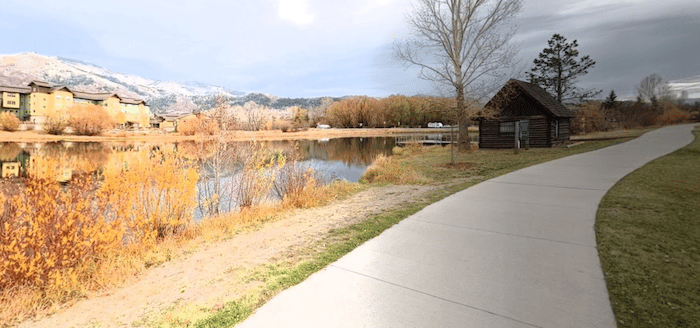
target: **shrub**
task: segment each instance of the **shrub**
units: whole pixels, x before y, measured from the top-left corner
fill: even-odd
[[[178,124],[178,130],[181,134],[189,136],[198,134],[209,135],[214,135],[218,133],[219,129],[216,121],[196,116],[183,121]]]
[[[283,132],[288,132],[290,129],[291,128],[289,123],[282,123],[280,127],[280,130]]]
[[[69,111],[70,121],[69,119],[69,124],[74,130],[77,135],[84,135],[91,136],[100,135],[103,131],[112,127],[114,123],[113,117],[108,113],[106,109],[101,106],[86,104],[75,104]]]
[[[30,179],[24,192],[5,202],[1,222],[4,227],[0,233],[0,286],[16,286],[29,285],[44,289],[54,289],[53,296],[61,301],[78,292],[79,281],[86,278],[88,268],[97,256],[115,248],[121,240],[123,232],[120,227],[121,223],[115,220],[107,220],[102,216],[108,207],[104,199],[96,198],[92,192],[92,179],[88,178],[72,182],[66,190],[50,179]]]
[[[18,118],[13,114],[9,112],[2,112],[4,113],[0,113],[0,129],[7,131],[13,132],[18,130],[19,128],[20,122]]]
[[[37,156],[32,162],[26,188],[15,194],[7,196],[0,191],[0,303],[0,326],[4,326],[12,316],[33,311],[40,307],[83,295],[85,291],[102,287],[107,281],[119,281],[119,272],[131,270],[113,260],[126,254],[143,254],[163,238],[181,234],[192,220],[198,176],[195,168],[190,167],[181,157],[173,153],[154,153],[150,151],[117,155],[104,167],[102,176],[84,175],[75,177],[65,186],[58,185],[55,178],[63,164],[52,158]]]
[[[238,187],[236,198],[238,205],[242,208],[250,207],[262,201],[264,197],[268,195],[273,187],[277,172],[286,164],[286,158],[282,152],[273,150],[263,143],[253,145],[249,156],[246,158],[236,182]]]
[[[69,120],[66,116],[62,115],[52,115],[47,117],[43,125],[44,131],[50,134],[55,135],[59,135],[63,133],[69,124]]]
[[[681,123],[689,121],[692,115],[688,112],[680,109],[676,106],[669,106],[664,109],[662,114],[655,119],[656,124],[664,125],[675,124]]]
[[[580,105],[573,110],[574,116],[571,128],[573,134],[584,133],[588,133],[598,131],[607,131],[612,128],[611,124],[606,119],[606,113],[599,103],[588,102]]]

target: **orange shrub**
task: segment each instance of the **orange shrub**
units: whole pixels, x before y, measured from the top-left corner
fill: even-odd
[[[104,218],[104,212],[109,208],[104,199],[97,198],[92,192],[93,182],[90,178],[75,180],[67,190],[51,179],[29,179],[25,192],[10,198],[4,205],[0,233],[0,286],[16,286],[29,285],[45,289],[54,289],[57,300],[62,300],[78,292],[81,280],[89,278],[89,267],[93,265],[97,256],[115,249],[121,240],[123,232],[120,221]]]
[[[104,182],[98,193],[99,197],[109,200],[114,212],[114,216],[122,219],[129,228],[127,239],[142,245],[152,245],[159,239],[181,233],[193,221],[193,210],[196,205],[195,196],[198,177],[197,168],[190,165],[182,156],[172,152],[162,152],[152,153],[143,151],[135,153],[114,154],[103,170]]]
[[[66,128],[69,124],[69,118],[63,115],[52,115],[48,116],[43,124],[43,129],[48,133],[54,135],[59,135],[63,133]]]
[[[69,121],[69,125],[74,129],[76,134],[92,136],[101,134],[103,130],[111,128],[114,123],[114,118],[110,115],[106,109],[100,106],[88,104],[75,104],[69,111],[70,120]]]
[[[19,128],[20,122],[18,118],[13,114],[9,112],[2,112],[4,113],[0,113],[0,129],[7,131],[13,132],[18,130]]]
[[[219,132],[218,126],[214,120],[209,120],[205,118],[200,118],[199,116],[193,117],[179,123],[178,126],[178,131],[184,135],[192,135],[199,134],[210,135],[214,135]]]
[[[39,307],[83,295],[85,291],[103,286],[106,281],[115,281],[113,272],[115,263],[114,259],[125,254],[142,254],[164,238],[181,234],[192,220],[198,176],[196,168],[191,167],[181,156],[174,153],[153,153],[144,151],[115,157],[104,166],[103,175],[74,177],[65,187],[56,182],[56,176],[64,165],[51,158],[41,158],[32,161],[29,178],[25,189],[10,197],[0,192],[0,303],[0,314],[20,315],[19,304],[23,304],[23,311],[30,312]],[[0,326],[4,325],[13,318],[0,317]],[[24,296],[19,301],[11,297],[19,292]]]
[[[690,119],[692,115],[688,112],[680,109],[676,106],[668,106],[664,108],[662,115],[657,116],[654,123],[662,125],[676,124],[686,122]]]

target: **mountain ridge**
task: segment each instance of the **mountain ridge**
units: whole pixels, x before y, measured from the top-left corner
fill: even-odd
[[[15,86],[26,86],[31,80],[43,80],[58,85],[64,85],[81,91],[94,92],[114,92],[129,98],[137,98],[145,100],[154,113],[165,113],[172,112],[171,107],[183,98],[190,101],[196,106],[196,110],[207,110],[214,106],[217,94],[227,96],[231,105],[242,105],[249,101],[276,109],[284,109],[291,106],[298,106],[307,108],[319,105],[324,97],[310,98],[285,98],[256,92],[246,93],[204,83],[191,81],[186,82],[164,81],[153,80],[134,75],[115,72],[97,65],[76,59],[54,56],[48,56],[29,52],[17,54],[0,55],[0,85]]]

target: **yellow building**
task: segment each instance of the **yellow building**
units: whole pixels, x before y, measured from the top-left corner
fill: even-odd
[[[73,90],[65,86],[55,86],[47,82],[35,80],[29,83],[28,87],[29,99],[29,116],[31,121],[36,124],[40,125],[44,123],[47,117],[66,114],[69,108],[78,103],[82,103],[98,105],[104,107],[115,119],[119,125],[126,126],[135,126],[146,127],[149,125],[150,109],[143,100],[123,97],[115,93],[97,93],[85,92]],[[11,101],[10,97],[7,101]]]
[[[20,121],[26,120],[29,116],[29,88],[23,87],[0,86],[0,112],[9,112],[17,116]]]

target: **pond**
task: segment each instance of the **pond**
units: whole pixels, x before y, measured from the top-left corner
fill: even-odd
[[[273,141],[258,143],[251,141],[228,142],[223,144],[215,142],[196,142],[192,141],[164,144],[141,142],[117,143],[75,142],[31,143],[0,143],[0,178],[26,177],[30,165],[37,166],[46,161],[36,161],[40,158],[50,158],[61,163],[66,180],[76,174],[98,171],[117,156],[121,161],[128,157],[118,155],[142,153],[167,148],[181,154],[199,167],[199,180],[197,187],[198,207],[195,211],[195,217],[200,218],[212,212],[206,209],[203,201],[214,196],[221,198],[215,212],[232,210],[239,205],[233,196],[242,178],[241,171],[247,158],[253,156],[261,147],[284,154],[288,166],[292,165],[301,170],[313,169],[314,179],[322,183],[327,183],[337,180],[357,181],[378,154],[389,155],[396,144],[395,137],[372,137],[370,138],[342,138],[315,140]],[[270,198],[281,198],[284,191],[274,190],[269,193]],[[285,170],[277,173],[279,180]]]

